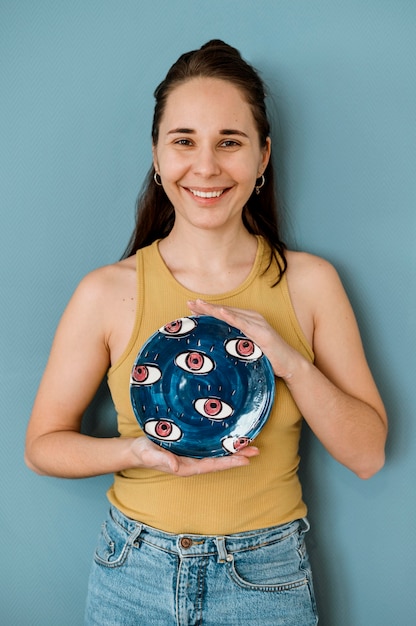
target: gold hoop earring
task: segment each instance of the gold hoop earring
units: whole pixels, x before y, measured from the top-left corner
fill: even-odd
[[[162,181],[160,175],[156,170],[153,177],[153,178],[156,185],[158,186],[162,186]]]
[[[261,175],[261,180],[260,184],[256,185],[255,187],[255,191],[258,196],[260,193],[260,189],[264,186],[265,182],[265,178],[264,175]]]

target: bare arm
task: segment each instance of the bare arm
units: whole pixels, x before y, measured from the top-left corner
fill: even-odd
[[[369,478],[384,465],[384,449],[387,431],[387,420],[383,404],[366,361],[356,321],[348,299],[335,271],[329,264],[319,259],[306,255],[303,261],[304,266],[292,282],[296,292],[294,300],[300,308],[300,317],[307,326],[309,320],[315,355],[315,364],[311,363],[285,342],[266,322],[263,317],[254,312],[213,306],[199,301],[189,304],[194,313],[214,315],[239,328],[259,345],[271,361],[275,374],[284,380],[305,419],[322,443],[335,458],[362,478]]]
[[[59,324],[48,361],[35,402],[27,431],[25,457],[27,465],[34,471],[41,474],[72,478],[85,477],[115,472],[134,467],[147,467],[183,476],[231,468],[247,464],[250,457],[258,453],[254,447],[232,456],[216,459],[195,460],[176,456],[152,443],[144,436],[136,439],[122,438],[97,438],[81,434],[80,429],[83,414],[91,401],[110,364],[111,354],[111,335],[120,320],[120,314],[116,303],[123,277],[118,269],[104,268],[89,275],[82,281],[71,300]]]

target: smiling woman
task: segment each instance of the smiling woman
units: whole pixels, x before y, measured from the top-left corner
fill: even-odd
[[[318,622],[305,536],[309,527],[298,474],[300,430],[304,418],[331,455],[362,478],[368,478],[383,466],[387,423],[383,404],[367,364],[354,315],[335,270],[323,259],[287,249],[280,237],[264,86],[256,71],[231,46],[216,40],[181,56],[155,91],[156,102],[152,132],[153,162],[138,202],[136,227],[123,260],[95,271],[82,280],[61,319],[33,410],[27,434],[26,457],[28,465],[37,473],[74,478],[114,472],[114,482],[108,493],[111,508],[101,531],[91,573],[86,618],[87,625],[203,623],[209,625],[227,624],[312,626]],[[157,440],[181,439],[171,415],[160,415],[158,405],[140,428],[132,406],[130,387],[141,397],[144,388],[161,380],[157,353],[150,362],[136,358],[158,328],[188,339],[190,311],[195,316],[210,315],[246,336],[242,349],[226,342],[226,354],[241,359],[265,354],[276,391],[267,422],[252,446],[249,436],[235,445],[227,440],[224,456],[199,458],[184,457],[156,444]],[[119,439],[98,439],[80,433],[82,416],[106,373],[118,417]],[[216,366],[213,357],[199,345],[191,350],[188,346],[174,362],[179,369],[207,377]],[[201,395],[191,407],[202,421],[209,416],[217,429],[215,416],[230,417],[234,400],[224,403],[201,387]],[[222,386],[231,376],[218,370]]]
[[[251,109],[239,89],[228,82],[215,78],[194,78],[178,86],[171,94],[167,101],[159,129],[158,140],[153,149],[155,171],[160,175],[163,188],[174,209],[175,223],[169,237],[174,237],[178,229],[183,230],[188,222],[192,227],[202,228],[201,237],[206,229],[217,230],[217,237],[233,237],[237,223],[241,224],[242,209],[252,194],[257,179],[262,176],[270,158],[270,138],[266,138],[264,146],[261,145]],[[183,127],[186,120],[188,128]],[[192,237],[196,236],[192,229]]]
[[[278,264],[280,271],[284,272],[286,267],[285,247],[280,234],[278,224],[279,213],[276,199],[274,170],[270,158],[270,127],[265,104],[266,88],[255,69],[243,60],[236,49],[218,40],[213,40],[195,51],[183,54],[172,66],[154,93],[156,101],[152,126],[153,152],[159,144],[159,135],[168,101],[175,100],[177,88],[200,79],[218,81],[217,87],[221,104],[222,100],[221,88],[228,86],[237,91],[251,113],[250,125],[254,123],[256,131],[256,141],[262,151],[266,151],[265,158],[267,162],[263,171],[264,177],[257,179],[256,188],[262,186],[262,194],[251,193],[243,209],[242,217],[245,228],[253,234],[259,234],[269,243],[271,259]],[[159,238],[163,238],[171,231],[175,218],[175,213],[171,202],[162,186],[154,185],[155,168],[151,167],[138,200],[137,209],[136,228],[126,249],[125,256],[131,255],[139,248]],[[225,150],[231,150],[233,145],[244,139],[244,130],[235,126],[233,112],[229,109],[226,124],[216,128],[224,138],[223,145]],[[178,133],[177,140],[181,145],[188,146],[192,145],[192,131],[188,119],[181,116],[182,123],[174,124],[168,129]],[[211,98],[208,92],[209,105],[202,105],[207,113],[211,105]]]

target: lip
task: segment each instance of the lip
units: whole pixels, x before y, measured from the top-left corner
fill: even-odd
[[[214,202],[219,200],[229,191],[230,187],[203,187],[189,186],[184,188],[188,194],[189,193],[191,197],[200,202]]]
[[[190,189],[189,190],[194,196],[205,199],[219,198],[224,192],[224,190],[215,190],[205,191],[200,190]]]

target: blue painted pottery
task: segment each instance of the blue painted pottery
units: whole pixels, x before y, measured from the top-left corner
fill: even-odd
[[[161,328],[148,339],[139,352],[132,370],[130,384],[130,395],[134,414],[145,434],[154,442],[178,455],[200,458],[207,457],[218,457],[234,453],[246,446],[257,436],[268,418],[275,394],[274,374],[270,363],[259,347],[237,329],[215,318],[208,316],[192,317],[179,318]]]

